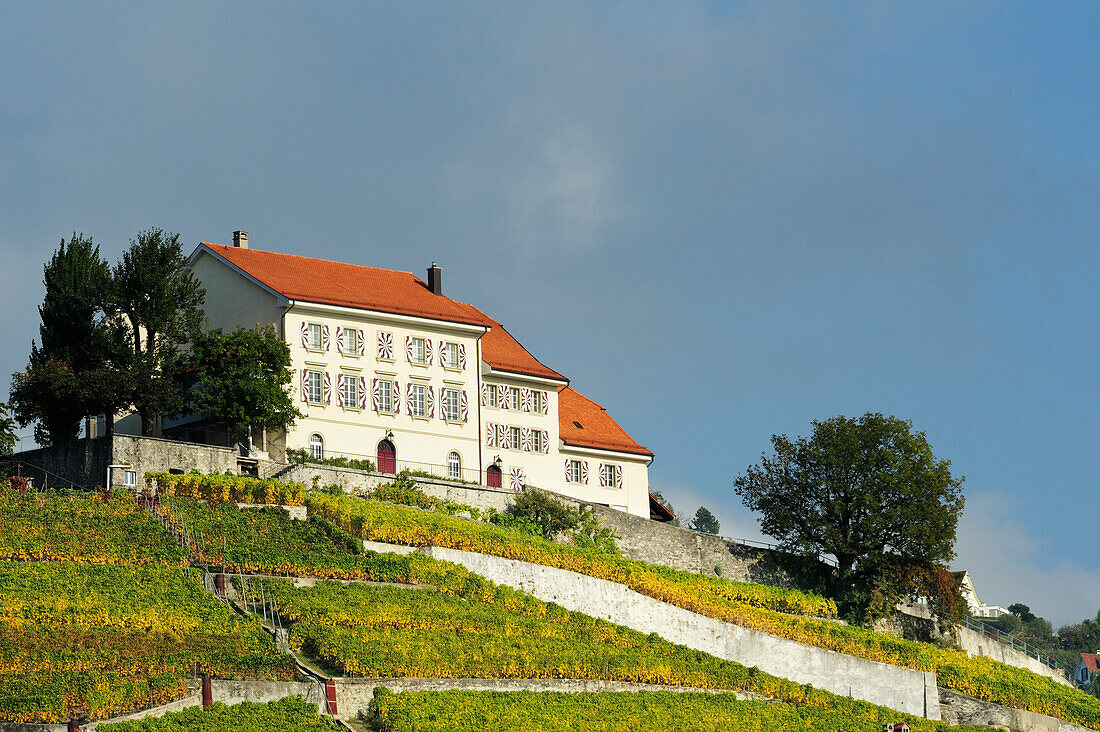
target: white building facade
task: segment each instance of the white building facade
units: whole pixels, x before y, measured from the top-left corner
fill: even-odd
[[[190,257],[190,268],[206,289],[208,327],[226,332],[270,323],[290,347],[298,408],[305,415],[284,435],[269,435],[274,449],[308,450],[314,457],[372,460],[384,474],[408,469],[505,489],[531,485],[647,517],[651,515],[647,468],[654,455],[632,439],[600,406],[573,390],[566,378],[538,361],[497,322],[472,306],[443,296],[440,269],[432,265],[426,283],[408,273],[357,266],[248,248],[246,232],[236,232],[234,247],[202,243]]]

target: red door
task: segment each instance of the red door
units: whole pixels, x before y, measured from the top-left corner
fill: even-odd
[[[502,473],[501,469],[495,466],[490,466],[487,470],[486,477],[487,475],[487,486],[494,488],[502,488]]]
[[[395,447],[388,440],[384,440],[378,444],[377,453],[377,467],[379,472],[386,474],[396,474],[396,466]]]

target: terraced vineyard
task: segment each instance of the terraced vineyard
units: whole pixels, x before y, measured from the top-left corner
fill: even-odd
[[[377,693],[368,711],[379,732],[467,732],[568,729],[574,732],[721,732],[732,729],[741,732],[775,732],[779,730],[804,730],[808,732],[836,732],[839,728],[856,732],[881,732],[883,723],[901,722],[903,716],[836,696],[828,706],[804,706],[753,700],[739,700],[732,694],[654,692],[596,693],[447,691],[393,694],[383,690]],[[928,732],[943,730],[977,732],[981,727],[955,727],[906,717],[913,731]]]
[[[2,562],[0,569],[0,683],[0,719],[18,722],[60,722],[73,710],[97,719],[168,701],[183,694],[194,663],[198,662],[202,671],[225,677],[288,679],[294,675],[289,657],[276,653],[270,638],[255,622],[241,618],[204,591],[193,571],[176,567],[125,565],[100,566],[70,562]]]
[[[218,703],[207,709],[192,707],[182,711],[136,721],[104,724],[98,727],[104,732],[175,732],[179,730],[201,730],[205,732],[270,732],[284,730],[288,732],[327,732],[344,729],[332,721],[319,715],[317,705],[303,701],[300,697],[288,697],[278,701],[266,703],[244,702],[230,706]]]

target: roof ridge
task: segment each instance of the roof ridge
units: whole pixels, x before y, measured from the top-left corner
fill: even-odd
[[[242,251],[276,255],[282,257],[287,257],[304,260],[324,262],[348,267],[352,267],[375,271],[389,272],[408,275],[427,288],[427,284],[413,273],[405,270],[384,268],[345,262],[334,260],[263,249],[253,249],[249,248]],[[233,246],[200,241],[200,245],[211,247],[220,247],[226,249],[235,249]],[[448,297],[455,303],[461,302]]]

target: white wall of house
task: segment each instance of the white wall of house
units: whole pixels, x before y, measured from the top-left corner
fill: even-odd
[[[273,324],[282,337],[281,327],[283,310],[280,306],[278,296],[209,254],[201,254],[191,265],[192,272],[199,279],[206,291],[204,308],[210,329],[220,329],[225,333],[231,332],[238,327],[253,328],[259,325]]]

